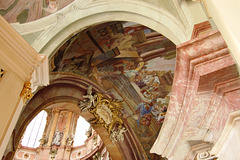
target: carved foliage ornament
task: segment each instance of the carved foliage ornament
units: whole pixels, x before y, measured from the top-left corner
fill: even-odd
[[[82,96],[86,99],[79,102],[79,106],[82,111],[87,109],[88,111],[94,115],[94,117],[90,121],[91,124],[97,127],[101,127],[101,126],[105,127],[110,135],[112,142],[121,141],[125,140],[124,139],[123,133],[127,130],[123,127],[123,123],[121,111],[123,108],[123,102],[115,99],[110,99],[104,98],[104,95],[100,93],[95,93],[97,94],[92,95],[92,88],[90,85],[87,90],[87,95]]]
[[[26,100],[31,99],[33,95],[32,92],[31,86],[31,82],[26,82],[24,85],[24,86],[20,95],[23,99],[24,104],[26,101]]]

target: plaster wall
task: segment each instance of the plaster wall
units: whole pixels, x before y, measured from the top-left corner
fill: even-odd
[[[239,28],[240,24],[239,20],[240,12],[239,8],[240,6],[240,2],[235,0],[231,0],[227,1],[223,0],[203,0],[203,2],[209,14],[213,19],[218,28],[223,36],[229,48],[234,59],[238,65],[239,68],[240,62],[239,56],[240,46],[240,35]]]
[[[21,99],[20,94],[23,88],[25,82],[30,81],[32,72],[33,72],[36,66],[40,63],[40,59],[38,54],[2,17],[1,16],[0,19],[0,54],[1,56],[0,61],[1,67],[5,72],[3,76],[0,80],[0,102],[1,100],[0,108],[1,112],[0,113],[0,129],[1,127],[0,136],[0,157],[2,157],[12,132],[21,110],[23,106],[23,103]]]

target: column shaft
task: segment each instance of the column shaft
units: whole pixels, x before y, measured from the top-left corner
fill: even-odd
[[[72,113],[73,112],[69,111],[66,124],[65,126],[64,135],[63,136],[61,145],[64,145],[62,146],[66,145],[66,142],[68,135],[70,127],[72,117]]]
[[[51,146],[53,139],[53,138],[57,124],[58,119],[59,115],[59,112],[61,112],[57,109],[53,111],[55,111],[55,112],[53,121],[49,135],[47,146]]]

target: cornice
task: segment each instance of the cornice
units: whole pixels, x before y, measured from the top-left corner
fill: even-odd
[[[34,70],[41,62],[41,58],[37,52],[18,34],[11,25],[9,25],[0,15],[0,49],[1,47],[0,53],[2,62],[1,63],[3,69],[10,70],[15,73],[18,77],[25,81],[29,81],[31,78],[31,74]]]

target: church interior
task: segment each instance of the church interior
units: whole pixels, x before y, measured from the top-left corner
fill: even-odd
[[[0,74],[0,128],[0,157],[4,160],[157,160],[240,160],[240,136],[240,81],[239,76],[240,54],[240,35],[238,30],[240,24],[237,20],[240,4],[233,0],[227,1],[219,0],[95,0],[11,0],[0,2]]]

